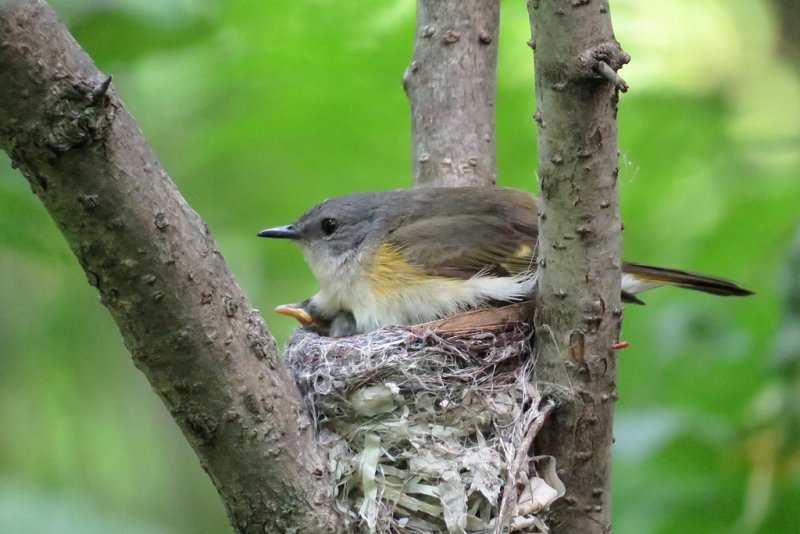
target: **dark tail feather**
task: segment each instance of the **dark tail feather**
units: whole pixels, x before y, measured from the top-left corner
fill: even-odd
[[[623,266],[623,273],[631,274],[646,281],[662,282],[671,285],[723,296],[745,296],[754,294],[754,292],[744,288],[732,281],[716,277],[674,269],[655,267],[640,264],[625,262]]]

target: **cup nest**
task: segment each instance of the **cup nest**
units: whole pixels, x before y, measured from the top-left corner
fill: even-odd
[[[532,328],[525,322],[489,314],[484,310],[460,318],[411,327],[394,327],[345,338],[327,338],[305,329],[295,331],[286,348],[285,357],[317,427],[319,441],[327,452],[329,473],[336,488],[335,504],[343,531],[388,532],[548,532],[540,512],[565,493],[551,456],[530,456],[531,443],[554,403],[543,399],[534,380],[534,363],[531,355]]]

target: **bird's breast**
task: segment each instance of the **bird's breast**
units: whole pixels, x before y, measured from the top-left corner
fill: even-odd
[[[408,325],[421,323],[452,315],[460,311],[481,306],[492,300],[506,302],[518,301],[531,293],[535,280],[533,272],[511,277],[477,275],[467,279],[452,278],[430,275],[421,268],[406,261],[401,252],[391,245],[383,244],[368,258],[354,258],[351,265],[338,269],[338,273],[325,282],[320,278],[322,287],[315,299],[322,310],[332,314],[344,309],[352,312],[359,332],[367,332],[390,325]]]

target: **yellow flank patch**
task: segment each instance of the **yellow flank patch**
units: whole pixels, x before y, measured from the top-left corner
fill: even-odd
[[[533,255],[533,250],[530,246],[526,245],[521,245],[517,250],[514,255],[514,257],[519,258],[526,259]]]
[[[507,270],[509,273],[516,274],[524,270],[528,270],[533,266],[532,257],[534,252],[533,248],[525,244],[521,244],[513,254],[508,257],[508,261],[504,261],[500,263],[500,266]]]
[[[420,285],[436,277],[429,276],[419,268],[407,262],[396,248],[388,244],[382,244],[378,248],[374,257],[372,268],[368,270],[367,276],[375,293],[382,296],[391,295],[404,288]]]

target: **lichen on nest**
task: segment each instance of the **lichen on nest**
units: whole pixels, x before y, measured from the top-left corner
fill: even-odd
[[[533,379],[533,361],[529,358],[532,336],[530,325],[520,321],[468,325],[441,322],[411,327],[394,327],[347,338],[322,337],[308,330],[296,330],[288,344],[285,356],[317,427],[319,439],[328,454],[329,470],[336,488],[336,505],[343,531],[387,532],[547,532],[547,526],[537,514],[565,492],[556,474],[554,458],[529,456],[530,443],[554,404],[544,399]]]

